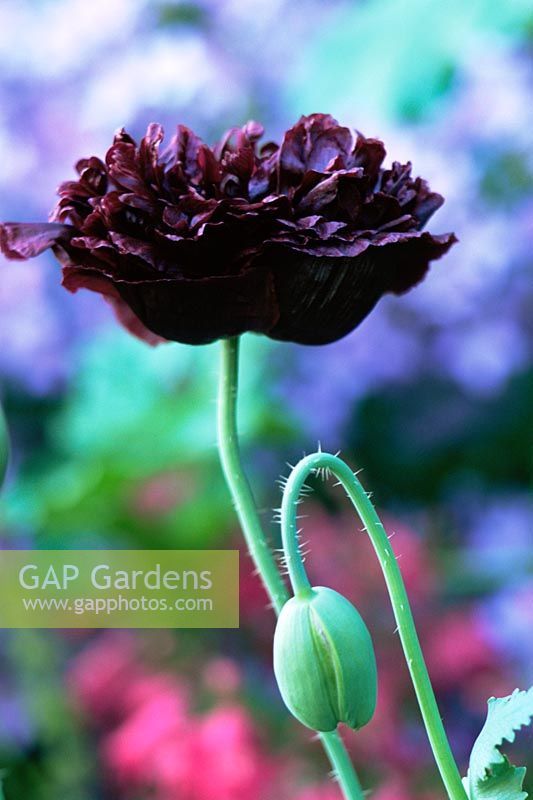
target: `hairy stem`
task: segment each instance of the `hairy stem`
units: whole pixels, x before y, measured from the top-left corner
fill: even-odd
[[[364,793],[347,751],[337,730],[320,734],[320,739],[333,768],[335,777],[343,793],[345,798],[356,800],[363,800]]]
[[[289,597],[289,593],[283,581],[263,531],[250,485],[243,468],[239,448],[237,426],[237,407],[239,338],[222,340],[222,350],[218,402],[218,447],[223,470],[245,538],[248,549],[277,614]]]
[[[468,800],[466,793],[445,732],[420,645],[403,580],[394,554],[383,526],[363,487],[348,466],[338,457],[325,453],[316,453],[302,459],[292,471],[285,489],[282,504],[282,537],[290,578],[296,592],[307,592],[309,584],[299,552],[297,522],[297,503],[304,485],[310,474],[320,471],[324,474],[333,473],[342,485],[360,517],[373,545],[380,563],[390,597],[404,652],[432,750],[450,800]]]
[[[249,482],[243,468],[239,449],[237,427],[237,406],[239,341],[237,337],[221,341],[222,348],[218,402],[218,447],[223,470],[247,544],[248,549],[269,596],[274,610],[278,614],[289,596],[262,528]],[[337,732],[318,734],[332,767],[347,800],[363,800],[363,793],[355,771],[340,737]]]

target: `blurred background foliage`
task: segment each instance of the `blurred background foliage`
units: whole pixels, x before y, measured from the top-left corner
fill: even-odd
[[[54,202],[54,190],[80,155],[105,152],[115,128],[124,125],[137,137],[152,118],[164,123],[169,135],[177,121],[190,125],[210,142],[231,125],[258,117],[274,139],[302,113],[324,111],[386,143],[390,159],[407,160],[448,200],[431,223],[436,232],[455,230],[461,243],[405,298],[385,298],[362,327],[334,346],[308,348],[244,337],[240,418],[244,451],[265,523],[276,538],[271,509],[280,504],[276,478],[306,450],[339,448],[362,475],[395,538],[443,713],[463,769],[488,696],[532,684],[533,302],[531,240],[533,229],[533,14],[529,2],[410,0],[273,0],[173,2],[135,0],[1,0],[0,22],[0,219],[42,219]],[[34,263],[0,263],[0,374],[2,398],[14,452],[0,510],[3,547],[240,547],[233,511],[220,474],[214,443],[217,347],[145,346],[118,329],[101,298],[84,293],[71,297],[60,288],[56,263],[44,256]],[[116,633],[4,632],[0,639],[0,757],[7,800],[152,800],[337,800],[338,792],[324,780],[326,764],[306,733],[287,717],[273,685],[270,663],[272,624],[261,588],[243,556],[241,598],[242,626],[238,632]],[[347,742],[375,800],[442,798],[408,682],[379,573],[341,497],[319,484],[308,503],[305,528],[314,580],[342,590],[357,602],[377,640],[381,696],[375,721]],[[531,735],[523,734],[515,757],[531,752]]]

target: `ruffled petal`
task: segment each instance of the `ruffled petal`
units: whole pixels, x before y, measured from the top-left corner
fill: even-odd
[[[58,223],[1,223],[0,228],[0,250],[7,258],[15,260],[25,260],[37,256],[57,243],[67,241],[74,235],[75,229],[71,226]]]

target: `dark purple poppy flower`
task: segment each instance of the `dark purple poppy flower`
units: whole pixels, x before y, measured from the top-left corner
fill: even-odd
[[[435,236],[420,229],[444,200],[419,178],[411,178],[411,164],[382,168],[385,150],[381,141],[354,134],[327,115],[316,114],[303,118],[286,133],[280,146],[273,144],[257,145],[264,129],[255,121],[229,131],[213,149],[209,148],[189,129],[181,125],[166,149],[160,148],[164,133],[159,125],[151,124],[139,146],[123,129],[117,134],[104,162],[94,156],[77,162],[78,180],[63,183],[49,224],[5,223],[0,226],[0,248],[9,259],[28,259],[51,247],[63,269],[63,285],[72,292],[84,287],[100,293],[112,303],[120,320],[131,332],[153,344],[163,339],[199,344],[249,331],[305,344],[322,344],[341,338],[359,324],[385,292],[404,293],[423,278],[431,261],[443,255],[456,240],[453,234]]]

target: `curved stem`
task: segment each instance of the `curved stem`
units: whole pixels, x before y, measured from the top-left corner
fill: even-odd
[[[432,750],[444,784],[451,800],[468,800],[461,778],[447,739],[423,656],[402,577],[394,554],[383,526],[363,487],[347,465],[338,457],[325,453],[316,453],[301,460],[292,471],[286,486],[282,503],[282,531],[283,545],[288,557],[289,574],[294,585],[300,585],[302,561],[298,551],[298,535],[296,519],[297,502],[308,475],[318,470],[333,473],[343,486],[361,519],[373,545],[380,563],[390,597],[404,652]]]
[[[294,528],[289,528],[283,521],[287,516],[284,509],[292,500],[286,498],[288,494],[287,488],[288,484],[283,493],[282,510],[282,535],[284,559],[292,588],[295,596],[303,598],[312,594],[313,590],[306,571],[300,551],[298,532],[296,528],[296,505],[298,501],[298,496],[293,495],[294,521]]]
[[[239,342],[238,338],[222,340],[221,363],[218,402],[218,447],[223,470],[247,544],[248,549],[262,580],[276,614],[280,612],[289,595],[264,534],[250,486],[242,465],[238,442],[237,417],[238,364]],[[363,800],[363,794],[359,781],[338,732],[318,734],[347,800]]]

